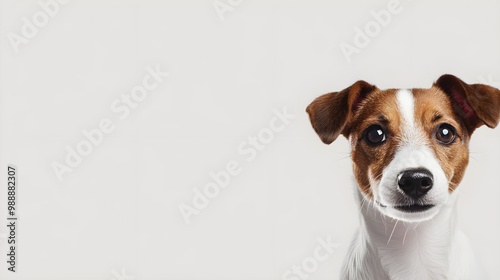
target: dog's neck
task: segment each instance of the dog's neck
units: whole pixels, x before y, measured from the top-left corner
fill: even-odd
[[[379,212],[373,202],[363,201],[362,195],[358,190],[361,216],[361,224],[359,233],[365,239],[366,249],[376,256],[376,266],[380,265],[379,269],[392,279],[447,279],[449,263],[449,255],[456,231],[456,206],[457,194],[453,194],[432,219],[416,223],[405,222],[388,217]]]

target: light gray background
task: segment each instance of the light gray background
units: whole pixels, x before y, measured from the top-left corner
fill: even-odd
[[[19,173],[19,272],[15,274],[6,271],[5,225],[0,228],[0,278],[5,279],[211,279],[282,279],[283,273],[312,255],[319,239],[329,237],[340,246],[310,275],[309,279],[337,279],[341,263],[358,222],[354,201],[348,142],[342,138],[329,146],[323,145],[310,127],[305,108],[314,98],[324,93],[345,88],[358,79],[364,79],[381,87],[428,87],[443,73],[453,73],[469,83],[483,82],[500,87],[500,1],[399,1],[402,10],[348,63],[339,46],[342,42],[353,44],[356,26],[363,29],[374,18],[371,14],[387,8],[388,1],[221,1],[235,6],[220,19],[211,0],[195,1],[70,1],[16,53],[8,39],[9,32],[20,34],[24,17],[30,18],[41,9],[37,1],[1,0],[0,5],[0,140],[1,224],[6,223],[6,166],[11,163],[17,165]],[[500,182],[500,130],[481,128],[475,132],[471,144],[471,161],[460,191],[459,224],[470,237],[485,270],[493,280],[499,274],[500,228]],[[177,209],[181,203],[191,204],[194,188],[200,189],[211,180],[209,171],[221,171],[230,160],[239,161],[242,170],[188,226]],[[53,161],[64,162],[67,144],[72,147],[84,139],[82,129],[95,129],[102,118],[111,118],[116,127],[71,174],[65,174],[63,182],[58,181],[51,167]],[[142,81],[148,65],[157,65],[170,76],[126,118],[121,120],[110,109],[110,104]],[[237,151],[238,146],[267,127],[275,111],[284,108],[296,116],[251,162]]]

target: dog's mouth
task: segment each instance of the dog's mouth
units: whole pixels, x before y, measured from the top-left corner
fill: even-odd
[[[422,205],[414,204],[412,205],[402,205],[394,206],[394,208],[400,210],[400,211],[410,213],[423,212],[430,209],[431,208],[435,206],[433,205]]]
[[[409,205],[400,205],[394,206],[392,207],[400,211],[408,213],[412,213],[423,212],[435,206],[436,205],[429,205],[431,204],[424,205],[416,204],[413,204]],[[377,201],[376,202],[380,207],[384,208],[388,207],[387,206]]]

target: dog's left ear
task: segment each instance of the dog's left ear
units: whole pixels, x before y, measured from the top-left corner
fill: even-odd
[[[374,86],[364,81],[360,80],[349,87],[339,92],[334,92],[325,94],[317,98],[308,106],[306,110],[309,115],[312,126],[322,141],[326,144],[330,144],[341,134],[348,138],[350,122],[353,116],[359,108],[362,102],[369,94],[378,89]]]
[[[466,126],[470,133],[484,124],[489,127],[492,128],[496,127],[500,121],[500,90],[490,86],[482,84],[468,84],[453,75],[446,74],[440,77],[435,83],[435,85],[447,94],[451,100],[456,114],[463,119]]]

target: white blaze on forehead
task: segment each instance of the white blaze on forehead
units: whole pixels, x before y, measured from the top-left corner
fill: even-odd
[[[402,122],[403,128],[408,127],[413,127],[414,125],[414,99],[413,95],[411,91],[405,89],[401,89],[396,93],[397,97],[398,107],[403,121]]]
[[[401,138],[402,142],[399,144],[408,144],[422,142],[420,141],[424,139],[422,133],[417,127],[414,114],[415,110],[415,102],[413,93],[409,90],[405,89],[399,89],[396,94],[398,107],[402,119],[401,124]]]

